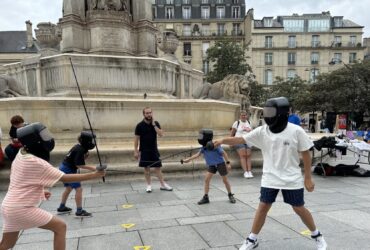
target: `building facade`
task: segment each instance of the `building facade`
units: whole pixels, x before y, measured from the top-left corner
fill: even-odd
[[[32,35],[32,24],[29,20],[26,23],[27,31],[1,31],[0,34],[0,74],[4,74],[5,70],[3,67],[4,64],[8,64],[18,62],[25,58],[35,56],[39,52],[39,48],[35,40]]]
[[[152,9],[154,22],[158,29],[162,32],[167,29],[174,29],[179,38],[179,45],[175,54],[177,58],[190,64],[194,68],[202,71],[206,73],[209,71],[209,63],[206,59],[206,50],[210,47],[217,41],[226,37],[231,38],[240,43],[246,43],[251,40],[246,31],[247,18],[245,18],[245,0],[152,0]],[[157,54],[162,55],[161,50]]]
[[[298,76],[304,80],[314,82],[319,74],[329,72],[345,64],[353,63],[357,60],[363,60],[365,48],[362,43],[363,26],[357,24],[340,16],[331,16],[329,11],[318,14],[304,14],[302,15],[294,14],[290,16],[265,17],[261,20],[254,20],[252,31],[252,58],[251,65],[256,76],[257,81],[262,84],[271,85],[276,77],[287,79]]]

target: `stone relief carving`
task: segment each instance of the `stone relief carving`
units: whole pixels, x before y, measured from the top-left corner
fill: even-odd
[[[124,11],[129,11],[129,5],[128,0],[88,0],[88,10],[105,10]]]
[[[200,88],[196,89],[193,95],[194,98],[203,99],[212,99],[231,102],[240,104],[242,109],[248,110],[250,106],[249,96],[250,92],[250,88],[248,79],[246,76],[233,74],[227,76],[222,80],[213,84],[207,83],[201,86]]]
[[[22,96],[26,96],[27,94],[25,90],[21,88],[15,79],[11,77],[4,75],[0,75],[0,98],[13,97]]]

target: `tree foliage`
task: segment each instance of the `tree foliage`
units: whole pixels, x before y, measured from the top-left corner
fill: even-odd
[[[207,74],[207,81],[211,83],[217,82],[223,79],[230,74],[234,74],[245,75],[248,71],[251,72],[251,68],[246,62],[245,56],[244,49],[240,44],[234,41],[230,40],[222,40],[217,42],[207,50],[207,59],[213,66],[213,70]]]

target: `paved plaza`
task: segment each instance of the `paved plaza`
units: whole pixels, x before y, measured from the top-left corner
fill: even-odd
[[[158,182],[154,181],[152,193],[146,193],[143,180],[129,180],[107,177],[107,183],[90,182],[84,185],[84,208],[93,213],[93,218],[78,219],[71,215],[62,215],[68,226],[67,237],[67,249],[77,250],[179,250],[212,249],[227,250],[238,249],[243,239],[249,232],[258,202],[261,173],[257,171],[254,179],[243,179],[240,171],[234,171],[230,176],[231,184],[237,200],[235,204],[229,203],[224,186],[218,175],[211,181],[210,204],[200,206],[195,203],[203,196],[203,179],[198,173],[180,178],[170,177],[167,182],[174,187],[173,192],[160,191]],[[328,177],[314,176],[316,190],[312,193],[306,193],[306,205],[311,210],[319,228],[324,234],[330,249],[370,249],[370,178],[346,177]],[[315,249],[315,242],[309,238],[307,229],[289,206],[282,202],[282,198],[279,194],[278,200],[269,213],[265,226],[259,236],[260,242],[258,249],[296,249],[303,250]],[[53,233],[38,229],[23,231],[14,250],[52,250]],[[53,198],[42,203],[41,207],[55,214],[63,188],[60,184],[51,190]],[[73,197],[66,204],[75,208]],[[5,196],[5,185],[0,193],[0,200]]]

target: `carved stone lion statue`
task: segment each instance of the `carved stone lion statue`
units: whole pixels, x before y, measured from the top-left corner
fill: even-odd
[[[25,90],[21,88],[15,79],[11,77],[4,75],[0,75],[0,98],[13,97],[22,96],[26,96],[27,94]]]
[[[88,0],[88,9],[91,10],[108,10],[123,11],[127,11],[129,10],[128,1],[126,0]]]
[[[233,74],[227,76],[222,80],[213,84],[207,83],[202,86],[194,91],[193,97],[200,99],[212,99],[230,102],[237,103],[241,104],[241,109],[247,110],[250,106],[249,96],[250,92],[250,88],[248,79],[246,76]]]

